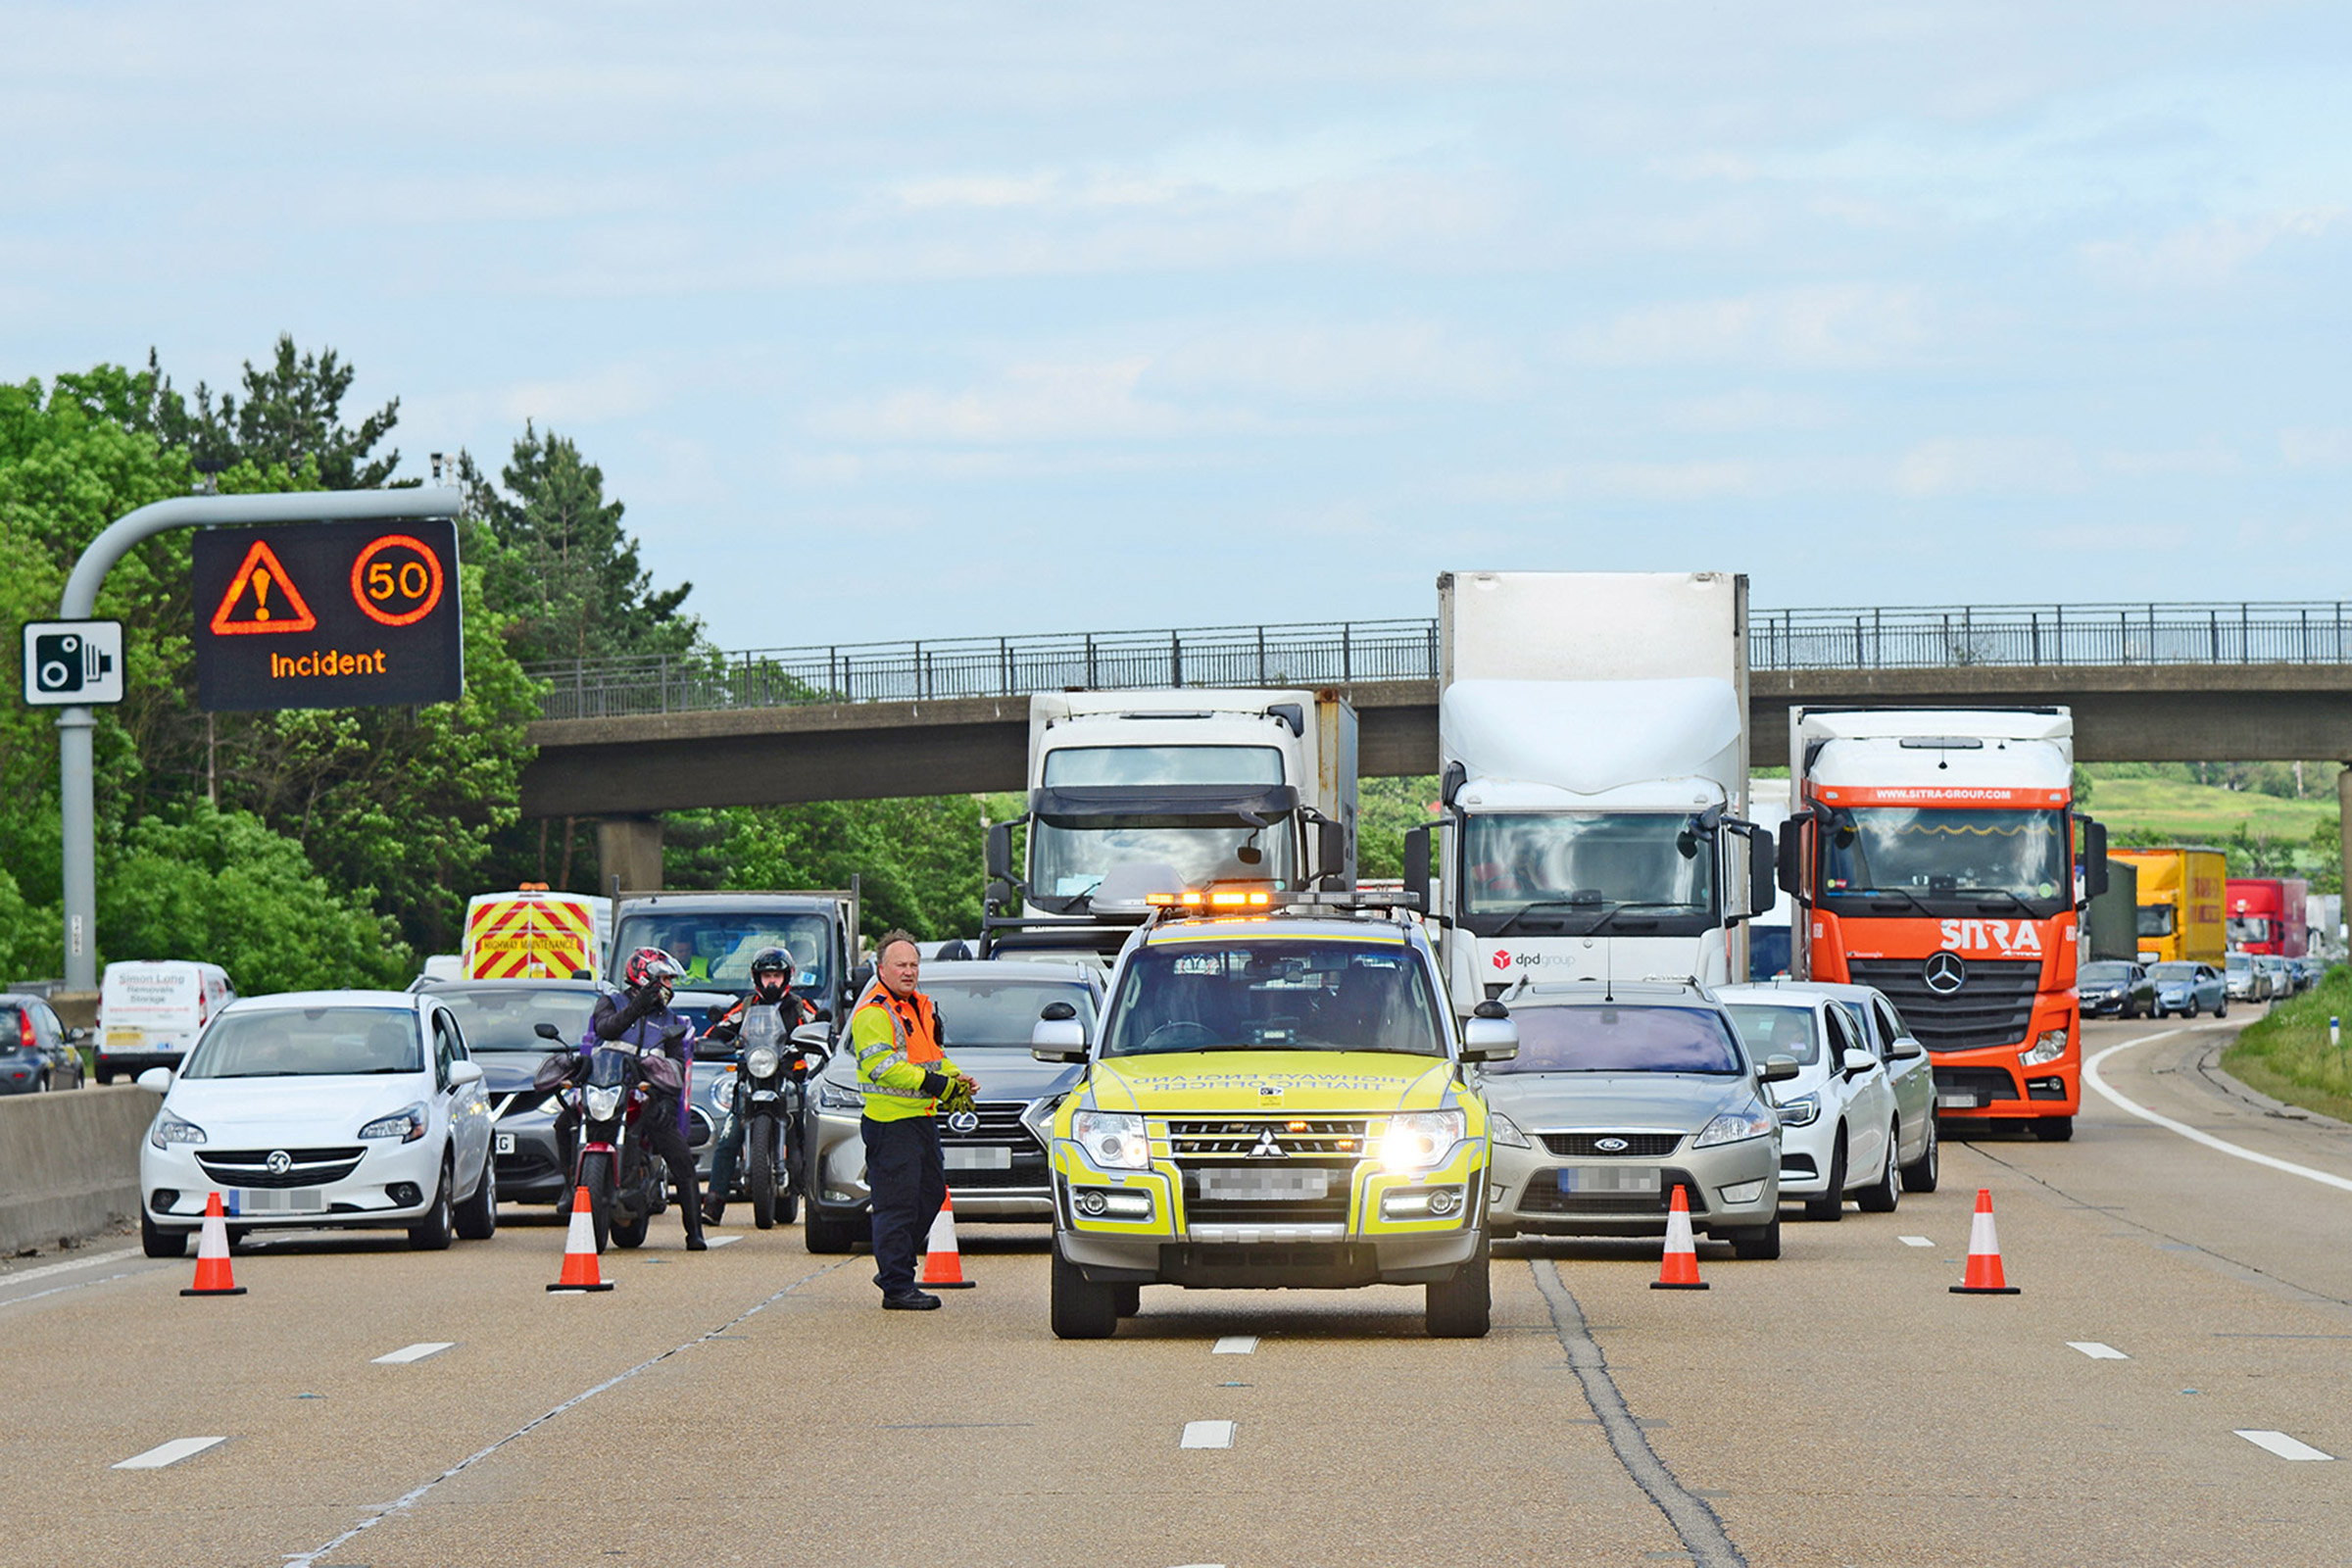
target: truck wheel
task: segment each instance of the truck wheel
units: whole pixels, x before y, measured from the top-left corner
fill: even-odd
[[[808,1208],[804,1228],[804,1241],[808,1251],[814,1254],[845,1254],[851,1251],[857,1238],[857,1228],[853,1219],[837,1217],[812,1201]]]
[[[2059,1143],[2070,1142],[2074,1134],[2074,1118],[2070,1116],[2036,1118],[2031,1123],[2032,1131],[2036,1138],[2042,1141]]]
[[[1058,1339],[1102,1339],[1114,1335],[1119,1319],[1114,1286],[1097,1284],[1087,1280],[1077,1266],[1065,1260],[1056,1243],[1053,1253],[1050,1282],[1052,1330]]]
[[[1939,1178],[1939,1132],[1936,1118],[1932,1112],[1928,1119],[1928,1129],[1926,1146],[1919,1160],[1903,1170],[1903,1178],[1906,1191],[1932,1195],[1936,1189]]]
[[[1767,1226],[1746,1228],[1731,1232],[1730,1237],[1737,1258],[1743,1260],[1773,1260],[1781,1257],[1781,1223],[1777,1216]]]
[[[1432,1338],[1484,1338],[1491,1330],[1490,1242],[1487,1233],[1481,1232],[1472,1257],[1449,1280],[1425,1286],[1425,1328]]]
[[[1122,1319],[1136,1317],[1140,1312],[1140,1284],[1130,1282],[1111,1286],[1117,1314]]]
[[[142,1250],[146,1257],[177,1259],[185,1256],[188,1232],[163,1229],[142,1211],[141,1220]]]
[[[1847,1142],[1844,1130],[1841,1126],[1836,1140],[1826,1188],[1823,1196],[1804,1200],[1803,1214],[1807,1220],[1819,1222],[1837,1222],[1842,1219],[1847,1159]]]

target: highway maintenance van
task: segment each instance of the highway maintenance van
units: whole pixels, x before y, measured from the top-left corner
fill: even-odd
[[[612,923],[612,900],[526,885],[514,891],[476,896],[469,902],[459,973],[465,979],[542,979],[602,978]]]
[[[1225,888],[1149,896],[1154,911],[1119,954],[1096,1038],[1077,1017],[1044,1016],[1032,1032],[1033,1055],[1087,1064],[1084,1078],[1052,1113],[1049,1141],[1054,1188],[1051,1323],[1058,1338],[1104,1338],[1140,1307],[1140,1287],[1343,1289],[1381,1283],[1425,1285],[1427,1332],[1440,1338],[1484,1337],[1490,1325],[1487,1106],[1461,1076],[1464,1062],[1514,1056],[1517,1031],[1498,1003],[1457,1028],[1434,952],[1403,907],[1364,907],[1365,900]]]

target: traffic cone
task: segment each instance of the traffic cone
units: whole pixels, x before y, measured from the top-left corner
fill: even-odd
[[[1948,1288],[1952,1294],[2021,1295],[2020,1288],[2005,1286],[1989,1189],[1980,1189],[1974,1213],[1963,1284]]]
[[[1710,1287],[1699,1278],[1685,1188],[1677,1183],[1672,1191],[1660,1278],[1650,1284],[1652,1290],[1706,1290]]]
[[[963,1279],[953,1213],[952,1192],[934,1218],[929,1232],[919,1286],[930,1290],[974,1288],[976,1282]]]
[[[559,1281],[545,1288],[551,1293],[566,1292],[579,1293],[611,1291],[614,1284],[601,1281],[589,1192],[583,1185],[575,1189],[570,1210],[565,1250]]]
[[[193,1286],[180,1292],[182,1297],[232,1296],[246,1294],[245,1288],[234,1285],[220,1194],[210,1193],[202,1225],[199,1250]]]

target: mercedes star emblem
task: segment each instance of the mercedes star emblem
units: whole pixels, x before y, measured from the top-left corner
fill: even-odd
[[[1602,1152],[1615,1153],[1626,1152],[1631,1146],[1626,1139],[1612,1136],[1596,1139],[1594,1145],[1595,1150]]]
[[[1937,996],[1949,996],[1960,990],[1967,978],[1966,965],[1957,954],[1943,950],[1932,956],[1926,960],[1923,970],[1925,985]]]
[[[947,1125],[950,1131],[961,1135],[968,1135],[977,1131],[980,1125],[980,1117],[975,1111],[963,1110],[951,1113],[947,1119]]]
[[[293,1162],[290,1154],[282,1150],[270,1152],[264,1162],[269,1172],[274,1175],[283,1176],[289,1172]]]

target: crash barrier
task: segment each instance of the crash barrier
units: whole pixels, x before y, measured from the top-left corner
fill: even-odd
[[[56,1244],[62,1239],[87,1235],[137,1215],[138,1144],[156,1114],[158,1099],[131,1084],[0,1098],[0,1255]]]

